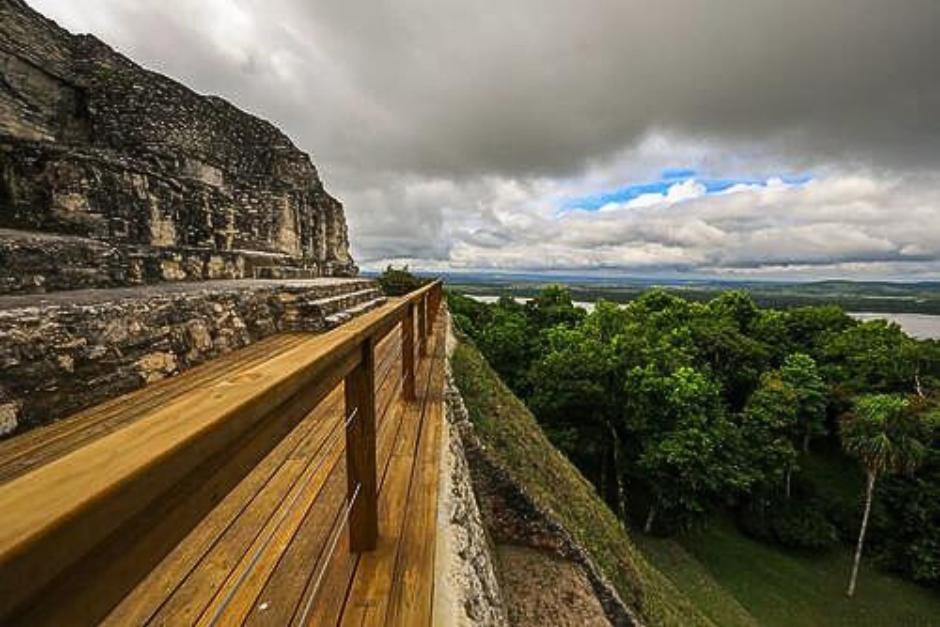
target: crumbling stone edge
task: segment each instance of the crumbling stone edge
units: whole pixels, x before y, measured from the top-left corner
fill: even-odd
[[[442,440],[442,479],[439,490],[438,529],[437,551],[439,556],[435,600],[435,625],[503,627],[509,625],[497,575],[492,542],[488,536],[477,501],[457,422],[462,401],[452,379],[449,359],[446,360],[445,399],[445,422]],[[448,331],[448,357],[453,344]],[[449,332],[449,316],[445,314],[445,322]]]

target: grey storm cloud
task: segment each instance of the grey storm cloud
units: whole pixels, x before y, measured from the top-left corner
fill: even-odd
[[[657,168],[678,165],[744,174],[810,170],[822,177],[861,173],[877,188],[894,192],[876,212],[884,219],[915,202],[896,178],[911,175],[918,181],[910,193],[923,198],[940,163],[940,3],[935,0],[749,0],[731,1],[517,0],[510,2],[295,0],[95,0],[31,0],[34,6],[72,30],[93,32],[139,62],[276,122],[316,161],[329,187],[347,204],[355,251],[365,261],[399,258],[452,266],[512,265],[541,245],[545,261],[593,267],[643,268],[659,259],[668,267],[763,264],[883,263],[906,248],[929,258],[937,242],[902,238],[860,253],[831,238],[802,237],[790,254],[750,235],[793,227],[782,212],[761,212],[742,197],[734,215],[696,215],[680,233],[652,222],[600,252],[590,248],[599,237],[581,222],[558,217],[545,198],[579,192],[596,192],[651,176]],[[690,241],[697,234],[742,246],[723,262],[717,248],[706,254]],[[842,224],[841,219],[818,214],[806,224]],[[637,219],[621,216],[614,234]]]

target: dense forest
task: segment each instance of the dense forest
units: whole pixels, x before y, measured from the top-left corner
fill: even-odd
[[[527,404],[555,445],[568,455],[622,520],[651,534],[668,535],[706,524],[717,514],[731,515],[742,532],[785,549],[804,552],[825,551],[842,542],[856,547],[856,564],[861,553],[882,567],[927,586],[940,587],[940,342],[910,339],[898,326],[881,321],[857,322],[837,306],[810,306],[779,310],[759,307],[746,292],[728,291],[707,302],[690,301],[658,289],[648,290],[624,307],[601,301],[591,314],[573,305],[569,290],[553,285],[523,305],[507,297],[490,306],[451,291],[448,302],[458,329],[472,340],[515,393]],[[832,496],[810,472],[819,458],[835,458],[858,470],[858,493],[847,499]],[[844,477],[828,476],[823,481],[840,482]],[[847,592],[854,592],[854,571]]]

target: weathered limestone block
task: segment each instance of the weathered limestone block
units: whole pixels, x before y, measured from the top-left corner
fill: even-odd
[[[33,272],[14,255],[7,264],[1,252],[13,246],[0,231],[0,293],[35,292],[105,285],[117,286],[170,281],[263,277],[269,268],[290,268],[305,276],[354,276],[357,270],[350,255],[343,206],[326,192],[311,160],[271,124],[247,114],[219,98],[201,96],[163,76],[144,70],[91,36],[73,36],[17,0],[0,0],[0,228],[9,232],[76,237],[69,245],[87,271],[74,273],[48,271],[55,257],[42,258]],[[101,245],[110,247],[109,255],[101,255]]]

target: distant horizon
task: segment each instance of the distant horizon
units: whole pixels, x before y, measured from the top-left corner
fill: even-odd
[[[934,279],[915,280],[899,278],[806,278],[721,277],[704,275],[691,277],[650,275],[582,273],[567,271],[449,270],[438,271],[408,267],[415,275],[424,277],[439,276],[447,278],[461,278],[468,279],[479,278],[541,281],[550,279],[592,282],[615,282],[625,284],[647,284],[660,283],[677,285],[684,284],[758,284],[797,285],[835,283],[864,284],[882,284],[922,286],[940,286],[940,278]],[[378,276],[384,271],[370,268],[359,270],[363,276]],[[403,265],[392,265],[402,269]]]

